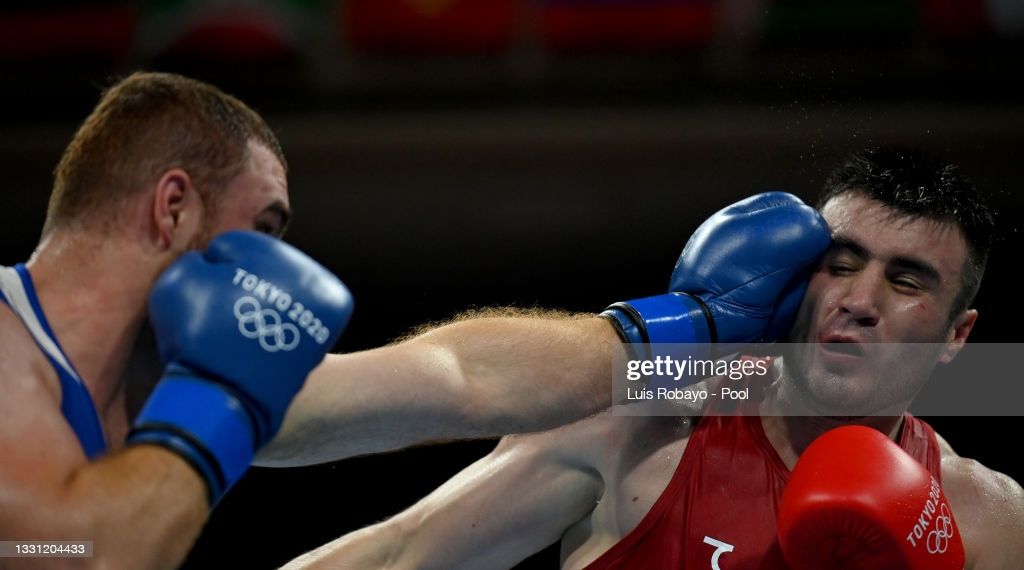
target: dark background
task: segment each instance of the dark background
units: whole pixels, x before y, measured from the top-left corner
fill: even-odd
[[[686,237],[707,215],[735,200],[765,189],[785,189],[811,200],[830,168],[849,152],[877,143],[921,146],[958,162],[999,210],[1003,232],[976,305],[981,313],[972,341],[1020,342],[1017,276],[1023,203],[1017,189],[1024,147],[1024,101],[1020,84],[1024,14],[1012,1],[658,0],[633,1],[497,0],[309,0],[207,3],[180,0],[138,4],[117,2],[13,2],[0,9],[0,160],[6,216],[0,231],[0,264],[26,260],[38,239],[55,164],[78,124],[92,108],[102,87],[136,69],[174,71],[207,80],[250,103],[277,130],[289,160],[290,191],[296,218],[287,239],[342,276],[357,298],[357,312],[337,350],[350,351],[379,346],[423,322],[444,320],[470,307],[506,305],[594,312],[613,301],[660,293]],[[494,441],[436,446],[310,468],[283,470],[254,469],[219,506],[186,567],[272,567],[332,538],[400,511],[493,447]],[[998,441],[1018,432],[1016,418],[931,418],[955,449],[1022,480],[1024,471]],[[557,568],[557,550],[549,549],[521,567]]]

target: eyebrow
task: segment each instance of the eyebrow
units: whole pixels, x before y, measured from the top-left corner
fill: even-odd
[[[917,257],[900,256],[896,256],[890,259],[890,262],[898,267],[917,273],[936,282],[942,282],[941,274],[935,266]],[[846,236],[837,235],[833,237],[833,249],[840,249],[845,250],[862,259],[867,259],[873,256],[871,251],[858,241]]]
[[[282,201],[275,201],[267,206],[261,213],[269,212],[277,215],[279,220],[279,225],[276,237],[280,237],[284,235],[292,218],[291,210]]]

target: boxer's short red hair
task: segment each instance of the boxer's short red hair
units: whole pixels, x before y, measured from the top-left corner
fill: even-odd
[[[200,194],[207,212],[214,212],[228,183],[242,171],[248,157],[248,143],[252,140],[264,145],[287,167],[278,139],[260,116],[239,100],[208,84],[178,75],[163,73],[134,73],[106,90],[95,108],[75,134],[58,164],[43,233],[59,227],[109,228],[130,196],[156,181],[170,168],[180,168],[186,171]]]

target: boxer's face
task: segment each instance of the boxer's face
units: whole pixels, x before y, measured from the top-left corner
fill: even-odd
[[[220,233],[233,230],[254,230],[280,237],[284,232],[291,216],[284,168],[274,154],[262,144],[249,143],[249,160],[243,171],[230,182],[218,210],[203,220],[203,226],[190,238],[189,249],[204,249],[211,238]],[[144,377],[155,379],[160,376],[150,372],[163,370],[149,325],[141,327],[132,355],[132,368],[142,376],[133,380],[128,384],[133,387],[129,397],[134,410],[138,409],[148,396],[152,386],[140,381]],[[174,259],[167,259],[163,267],[172,264]],[[162,268],[155,273],[154,278],[161,272]]]
[[[251,142],[249,146],[249,158],[247,166],[230,184],[217,212],[209,219],[202,239],[203,243],[222,232],[233,230],[255,230],[279,237],[284,233],[291,215],[287,189],[287,183],[283,166],[273,153],[262,144]]]
[[[950,321],[949,314],[960,288],[968,248],[959,229],[951,224],[904,216],[858,193],[847,193],[829,201],[821,212],[832,230],[833,244],[810,279],[809,286],[791,333],[791,342],[809,344],[785,358],[795,379],[818,404],[840,415],[848,407],[864,414],[913,397],[927,379],[945,349],[966,339],[976,314],[971,310]],[[906,343],[932,343],[930,347],[922,344],[910,348]]]

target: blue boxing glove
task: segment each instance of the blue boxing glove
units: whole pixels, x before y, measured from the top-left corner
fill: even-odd
[[[149,313],[161,358],[167,365],[162,379],[135,420],[128,444],[158,444],[182,455],[206,479],[213,504],[245,473],[258,448],[267,443],[280,428],[286,409],[310,373],[335,343],[350,317],[354,303],[348,289],[332,274],[293,246],[257,232],[228,232],[212,240],[205,252],[187,252],[158,278],[149,298]]]
[[[818,212],[793,195],[782,192],[765,192],[738,202],[714,214],[699,227],[686,244],[670,279],[669,293],[611,305],[602,315],[612,320],[625,340],[635,344],[668,344],[717,343],[721,346],[778,340],[789,329],[806,289],[807,270],[827,249],[831,241],[828,226]]]

